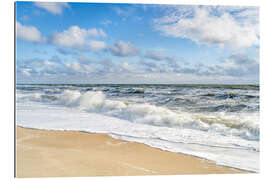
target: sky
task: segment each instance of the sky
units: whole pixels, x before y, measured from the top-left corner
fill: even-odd
[[[70,84],[76,83],[97,84],[209,84],[259,84],[259,43],[260,39],[259,30],[259,8],[250,6],[220,6],[180,5],[136,4],[88,3],[16,2],[16,77],[17,83],[34,83],[41,84],[45,83]]]

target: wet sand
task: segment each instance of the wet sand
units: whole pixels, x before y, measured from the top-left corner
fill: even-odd
[[[133,142],[129,142],[112,138],[105,134],[91,134],[82,132],[68,131],[54,131],[38,130],[16,127],[16,177],[63,177],[96,176],[125,176],[148,175],[169,175],[194,174],[248,173],[249,172],[217,165],[214,162],[188,155],[165,151],[142,144]]]

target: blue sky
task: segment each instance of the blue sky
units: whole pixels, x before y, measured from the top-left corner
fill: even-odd
[[[185,84],[192,83],[234,83],[238,84],[251,83],[259,83],[259,11],[258,7],[222,6],[202,6],[162,5],[124,4],[80,3],[16,2],[16,61],[17,83],[181,83]]]

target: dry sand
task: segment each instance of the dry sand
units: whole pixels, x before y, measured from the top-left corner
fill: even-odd
[[[114,139],[105,134],[91,134],[82,132],[66,131],[52,131],[36,130],[17,127],[16,130],[16,177],[63,177],[86,176],[117,176],[154,175],[201,174],[238,173],[247,173],[247,171],[243,171],[227,167],[216,165],[215,163],[196,157],[182,154],[169,152],[147,146],[143,144]]]

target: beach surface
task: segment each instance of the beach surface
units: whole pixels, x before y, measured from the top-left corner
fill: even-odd
[[[96,176],[125,176],[148,175],[169,175],[194,174],[248,173],[249,172],[223,166],[219,166],[212,162],[207,160],[188,155],[165,151],[142,144],[134,142],[129,142],[112,138],[105,134],[94,134],[72,131],[54,131],[38,130],[16,127],[16,177],[26,178],[29,177],[63,177]]]

